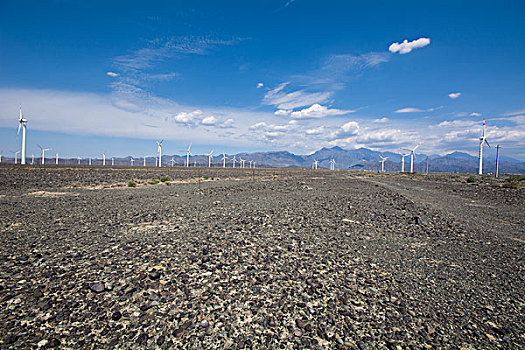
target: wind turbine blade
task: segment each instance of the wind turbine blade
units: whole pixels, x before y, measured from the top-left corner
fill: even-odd
[[[413,150],[415,153],[415,150],[422,144],[418,144]]]
[[[487,145],[490,149],[491,148],[490,144],[488,142],[486,138],[484,141]]]
[[[19,123],[18,127],[17,136],[18,137],[20,132],[21,126],[23,124]]]
[[[405,148],[401,148],[402,150],[413,151],[411,149]]]

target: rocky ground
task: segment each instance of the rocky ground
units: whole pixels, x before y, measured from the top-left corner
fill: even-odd
[[[324,349],[525,349],[525,189],[492,187],[483,183],[465,184],[466,175],[411,175],[326,171],[201,169],[200,191],[197,169],[106,169],[70,168],[29,169],[0,167],[0,348],[86,348],[282,349],[301,348]]]

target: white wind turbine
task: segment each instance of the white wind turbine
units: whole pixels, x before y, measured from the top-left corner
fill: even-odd
[[[88,164],[90,167],[92,164],[92,159],[93,158],[89,157]]]
[[[211,163],[213,159],[212,153],[213,155],[214,150],[210,150],[212,151],[208,154],[208,158],[209,168],[211,168]]]
[[[490,149],[490,146],[486,138],[485,133],[485,118],[483,118],[483,123],[482,136],[478,139],[480,140],[479,149],[479,167],[478,174],[481,175],[482,175],[483,171],[483,157],[482,159],[483,153],[483,145],[485,142]]]
[[[106,156],[105,152],[103,153],[102,154],[103,158],[103,162],[102,165],[105,166],[106,160]]]
[[[249,168],[251,169],[252,168],[253,160],[249,160],[248,163],[249,161]]]
[[[131,156],[130,161],[130,165],[133,166],[134,164],[134,160]]]
[[[114,157],[112,157],[111,160],[111,165],[114,166]]]
[[[422,144],[418,144],[417,146],[412,149],[406,148],[402,148],[400,149],[410,151],[411,161],[410,168],[410,172],[413,173],[413,169],[415,154],[416,149]]]
[[[2,151],[0,151],[0,165],[2,161]]]
[[[31,165],[35,164],[34,163],[34,154],[32,154],[31,161]],[[1,158],[1,154],[0,157]],[[1,159],[0,160],[1,163]]]
[[[312,167],[312,169],[316,169],[314,170],[318,169],[318,165],[319,161],[315,160],[314,161]]]
[[[239,158],[241,164],[241,168],[245,168],[245,160],[241,158]]]
[[[146,167],[146,158],[144,155],[143,160],[143,166]]]
[[[26,164],[26,128],[27,120],[23,118],[22,112],[21,109],[21,105],[19,108],[19,125],[18,127],[17,138],[18,136],[22,127],[22,136],[21,155],[21,164],[24,165]]]
[[[170,161],[171,168],[172,167],[174,167],[175,161],[174,157],[172,157]]]
[[[17,151],[13,152],[14,154],[14,164],[17,164],[18,162],[18,154],[22,151]]]
[[[81,163],[81,157],[77,157],[78,163],[79,166]]]
[[[385,157],[385,158],[380,155],[380,158],[383,159],[379,162],[381,162],[381,172],[384,172],[384,163],[388,158],[389,157]]]
[[[162,141],[157,141],[157,153],[158,163],[158,167],[161,167],[162,165],[162,144],[164,140],[160,140]]]
[[[59,155],[57,150],[56,155],[56,165],[60,164],[59,163]]]
[[[232,168],[235,168],[236,158],[235,154],[232,159]]]
[[[256,163],[254,160],[253,165],[254,170],[256,167]]]
[[[45,163],[45,151],[53,150],[50,148],[43,148],[42,146],[38,145],[37,145],[41,150],[42,151],[42,155],[41,164],[44,165]]]
[[[186,152],[186,167],[189,167],[190,165],[189,161],[191,153],[190,150],[192,145],[190,144],[185,152]]]
[[[329,161],[330,166],[330,170],[335,170],[335,165],[336,163],[334,158],[330,158],[332,159]]]
[[[226,161],[228,158],[226,157],[224,151],[223,153],[223,159],[222,157],[223,164],[223,168],[226,168]]]
[[[401,166],[401,172],[404,172],[405,171],[404,168],[405,163],[404,158],[410,154],[401,154],[402,159]]]

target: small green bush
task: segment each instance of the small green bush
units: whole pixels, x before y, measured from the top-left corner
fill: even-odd
[[[520,187],[519,183],[517,182],[508,182],[504,183],[502,187],[504,188],[519,189]]]
[[[135,182],[131,181],[129,181],[127,185],[129,187],[136,187],[137,185]]]
[[[476,183],[478,181],[476,177],[472,176],[470,176],[467,180],[466,179],[467,183]]]
[[[166,182],[171,181],[171,178],[168,176],[164,176],[160,178],[161,183],[162,182]]]
[[[159,183],[159,180],[155,179],[150,179],[148,183],[154,185]]]

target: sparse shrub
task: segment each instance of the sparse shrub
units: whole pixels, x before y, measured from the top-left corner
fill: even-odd
[[[204,180],[207,180],[210,179],[206,176],[203,177]]]
[[[135,182],[131,181],[129,181],[127,185],[129,187],[133,187],[133,188],[137,186],[137,184]]]
[[[154,185],[159,183],[160,181],[156,179],[151,179],[147,182],[150,184]]]
[[[505,181],[510,182],[515,182],[517,183],[521,181],[525,181],[525,175],[512,175]]]
[[[162,176],[160,179],[161,182],[166,182],[171,181],[171,178],[168,176]]]
[[[507,182],[502,185],[503,188],[520,189],[520,186],[518,182]]]
[[[478,182],[477,178],[473,176],[470,176],[467,180],[466,179],[467,183],[474,183]]]

